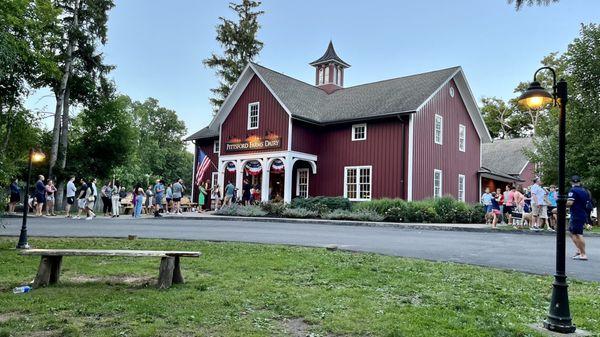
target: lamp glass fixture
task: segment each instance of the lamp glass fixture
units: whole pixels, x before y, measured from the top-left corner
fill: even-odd
[[[554,97],[540,85],[540,83],[534,80],[529,86],[527,90],[519,97],[518,101],[519,105],[523,106],[530,110],[539,110],[545,107],[554,103]]]
[[[31,160],[35,163],[41,162],[45,159],[46,155],[43,152],[39,151],[33,151]]]

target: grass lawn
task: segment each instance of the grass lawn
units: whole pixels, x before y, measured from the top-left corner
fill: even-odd
[[[551,291],[551,278],[450,263],[439,263],[369,254],[327,251],[323,249],[250,244],[165,240],[69,239],[34,239],[29,243],[36,248],[150,249],[164,250],[200,250],[204,255],[198,259],[182,258],[182,271],[187,283],[161,292],[154,288],[159,262],[159,258],[120,258],[64,257],[61,281],[58,285],[34,290],[28,294],[13,295],[11,288],[33,280],[40,258],[18,256],[14,248],[16,238],[0,238],[0,336],[276,336],[320,336],[324,337],[371,336],[540,336],[525,325],[541,321],[545,316]],[[577,326],[600,334],[600,283],[570,280],[571,311]]]

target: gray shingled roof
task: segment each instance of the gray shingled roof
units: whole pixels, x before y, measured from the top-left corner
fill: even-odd
[[[513,139],[509,139],[495,140],[490,143],[486,143],[482,144],[482,167],[493,173],[500,175],[516,176],[518,177],[521,171],[529,161],[523,150],[532,148],[533,143],[531,138],[515,138]]]
[[[320,123],[329,123],[377,117],[384,115],[410,112],[414,112],[423,103],[446,81],[461,68],[455,67],[414,75],[375,82],[337,90],[329,95],[317,87],[264,67],[254,63],[252,64],[259,74],[280,99],[294,117]]]
[[[334,61],[338,63],[347,67],[350,67],[350,65],[341,59],[337,54],[333,46],[332,41],[330,41],[327,49],[324,55],[322,56],[318,59],[310,63],[310,65],[317,65],[328,62],[329,61]]]
[[[189,136],[185,139],[187,141],[199,139],[213,138],[217,138],[219,135],[219,130],[213,130],[208,128],[210,127],[206,127]]]

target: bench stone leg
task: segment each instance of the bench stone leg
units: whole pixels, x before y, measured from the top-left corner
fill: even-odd
[[[51,266],[50,271],[49,284],[53,284],[58,283],[60,276],[62,261],[62,256],[55,256],[51,257]]]
[[[52,256],[42,256],[40,263],[34,282],[33,287],[36,288],[46,286],[49,284],[50,277],[51,271],[51,262]]]
[[[175,256],[174,265],[173,278],[172,282],[175,284],[181,284],[185,282],[181,273],[180,264],[180,256]]]
[[[160,266],[159,271],[159,275],[157,287],[160,289],[164,289],[168,288],[172,285],[173,279],[174,263],[175,257],[162,257]]]

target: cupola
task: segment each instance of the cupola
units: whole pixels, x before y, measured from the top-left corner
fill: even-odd
[[[344,74],[344,69],[350,67],[350,65],[342,60],[336,53],[331,41],[330,41],[327,49],[323,56],[316,60],[310,63],[310,65],[315,67],[316,74],[315,81],[315,85],[329,94],[335,91],[343,88]]]

